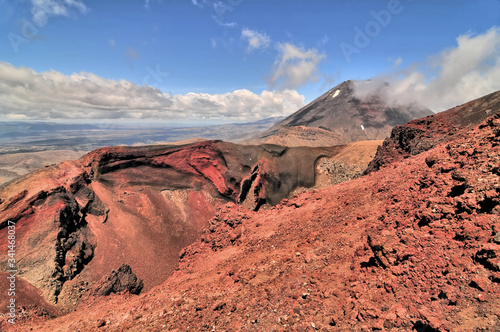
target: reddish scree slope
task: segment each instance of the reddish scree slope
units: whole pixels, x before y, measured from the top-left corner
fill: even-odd
[[[30,327],[37,331],[185,331],[190,330],[241,331],[338,331],[408,330],[429,331],[500,331],[500,115],[496,114],[480,125],[459,133],[446,142],[418,155],[395,163],[361,178],[323,190],[306,193],[269,209],[253,212],[229,203],[212,219],[201,240],[183,250],[179,267],[166,282],[141,296],[115,295],[107,299],[91,299],[75,313],[49,321],[26,321],[17,327],[20,332]]]

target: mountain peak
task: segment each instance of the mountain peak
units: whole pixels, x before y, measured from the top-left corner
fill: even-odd
[[[270,143],[276,143],[276,136],[284,136],[299,130],[307,131],[303,136],[311,136],[313,132],[317,133],[319,129],[329,132],[331,137],[328,141],[328,145],[339,145],[362,140],[379,140],[388,137],[394,125],[400,125],[414,119],[424,117],[434,113],[430,110],[418,104],[392,105],[385,101],[381,89],[390,87],[388,83],[384,83],[378,88],[369,93],[358,94],[357,91],[366,81],[347,80],[334,87],[307,105],[278,123],[262,134],[259,138]],[[309,138],[309,143],[305,138],[302,145],[310,145],[315,143]],[[323,131],[322,136],[328,136]],[[304,127],[299,129],[296,127]]]

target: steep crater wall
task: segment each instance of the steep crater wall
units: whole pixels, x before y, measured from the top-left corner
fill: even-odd
[[[342,148],[288,148],[274,145],[244,146],[217,141],[208,141],[184,146],[118,147],[96,150],[77,161],[60,164],[29,175],[0,188],[0,234],[6,234],[8,220],[16,222],[17,253],[19,277],[41,290],[46,301],[64,308],[72,308],[88,292],[99,285],[103,277],[126,263],[144,283],[144,291],[159,284],[177,267],[179,251],[200,237],[202,231],[216,212],[217,208],[231,201],[256,211],[266,204],[275,205],[299,187],[313,187],[315,183],[315,165],[318,158],[335,156]],[[0,260],[0,264],[6,264],[4,255]],[[0,250],[7,251],[3,243]]]

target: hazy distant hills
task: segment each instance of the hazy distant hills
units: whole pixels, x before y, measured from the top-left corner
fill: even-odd
[[[216,139],[227,141],[234,141],[267,129],[283,118],[279,117],[274,117],[253,122],[191,127],[183,126],[171,126],[167,124],[141,125],[129,125],[118,123],[106,122],[95,124],[62,123],[48,122],[0,122],[0,156],[7,153],[34,152],[56,150],[90,151],[102,147],[124,145],[138,145],[168,143],[193,139],[193,138]]]
[[[392,129],[395,125],[400,125],[414,119],[424,117],[434,113],[423,106],[417,104],[397,105],[388,105],[379,94],[375,93],[368,97],[361,99],[355,94],[355,81],[345,81],[330,90],[312,102],[288,117],[280,121],[257,137],[253,142],[260,142],[280,144],[291,146],[303,145],[310,146],[323,146],[338,145],[365,140],[382,140],[389,136]]]
[[[46,122],[0,122],[0,184],[7,182],[42,167],[67,160],[77,159],[90,151],[106,146],[133,145],[152,145],[166,143],[188,144],[205,139],[218,139],[226,141],[235,141],[267,129],[282,118],[274,117],[253,122],[193,127],[176,127],[157,124],[150,126],[146,126],[105,123],[86,124]]]
[[[68,160],[77,159],[86,153],[84,151],[64,150],[56,150],[52,151],[46,151],[26,153],[22,153],[0,154],[0,185],[4,183],[41,168]]]

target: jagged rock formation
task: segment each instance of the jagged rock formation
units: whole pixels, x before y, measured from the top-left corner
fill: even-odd
[[[493,114],[500,106],[500,90],[484,97],[431,116],[411,121],[402,126],[396,126],[392,131],[390,139],[386,140],[378,150],[376,155],[369,165],[365,173],[369,173],[395,161],[413,156],[430,149],[438,145],[451,140],[458,134],[468,130],[482,122]]]
[[[433,114],[430,110],[417,104],[401,105],[389,105],[385,103],[380,95],[375,93],[368,97],[361,99],[355,94],[356,82],[347,81],[338,85],[298,111],[276,124],[268,130],[258,136],[253,142],[260,142],[271,143],[289,146],[331,146],[366,140],[382,140],[389,136],[392,128],[412,120]]]
[[[95,246],[95,238],[88,226],[87,220],[91,216],[97,218],[105,216],[106,210],[99,198],[86,187],[86,180],[79,174],[68,185],[60,182],[46,184],[34,193],[28,190],[24,190],[2,202],[2,216],[0,224],[0,229],[6,229],[8,221],[16,222],[16,235],[18,246],[16,252],[18,262],[17,269],[23,271],[19,275],[41,290],[46,298],[53,302],[57,302],[57,298],[61,291],[64,283],[74,278],[93,257]],[[10,197],[4,191],[2,197]],[[2,261],[6,260],[5,255]]]
[[[102,326],[111,331],[212,330],[270,331],[275,330],[336,330],[498,331],[500,327],[500,156],[500,108],[489,112],[490,117],[478,125],[459,130],[449,139],[419,154],[397,161],[366,176],[322,190],[308,192],[265,210],[252,211],[229,202],[212,218],[200,239],[180,252],[181,260],[177,269],[163,284],[141,296],[118,295],[105,299],[91,299],[74,313],[51,320],[35,318],[22,322],[13,328],[22,331],[31,328],[37,331],[95,330]]]
[[[99,283],[94,292],[95,295],[100,296],[107,296],[113,293],[117,293],[127,291],[131,294],[139,295],[142,290],[144,286],[143,280],[137,278],[128,264],[122,264],[117,270],[113,270],[110,274],[104,277]]]

